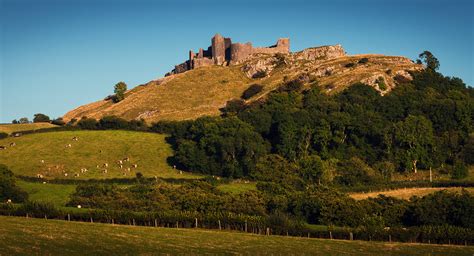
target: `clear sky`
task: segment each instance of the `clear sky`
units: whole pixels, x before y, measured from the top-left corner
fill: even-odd
[[[31,120],[34,113],[44,113],[52,117],[57,117],[78,106],[101,99],[112,93],[114,84],[120,81],[126,82],[130,88],[160,77],[187,58],[188,50],[209,47],[211,37],[218,32],[236,42],[252,41],[255,46],[267,46],[275,43],[278,37],[291,37],[291,51],[298,51],[308,47],[341,43],[349,54],[368,53],[378,53],[390,55],[403,55],[415,60],[423,50],[430,50],[441,62],[440,70],[444,75],[461,77],[468,85],[474,85],[474,57],[473,48],[474,0],[415,0],[301,1],[297,0],[285,1],[230,0],[208,1],[80,0],[0,0],[0,122],[7,122],[25,116]]]

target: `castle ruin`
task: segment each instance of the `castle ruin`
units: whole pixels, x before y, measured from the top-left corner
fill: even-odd
[[[253,47],[251,42],[244,43],[232,43],[231,38],[226,38],[217,33],[211,40],[211,45],[204,51],[201,47],[197,53],[195,53],[191,50],[189,52],[189,59],[183,63],[176,65],[174,69],[166,75],[176,74],[200,67],[214,65],[230,65],[237,64],[254,54],[262,53],[267,54],[274,54],[279,53],[288,54],[290,46],[289,42],[289,38],[280,38],[275,45],[268,47]]]

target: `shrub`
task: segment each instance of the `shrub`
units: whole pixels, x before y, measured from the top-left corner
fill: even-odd
[[[4,132],[0,132],[0,139],[3,139],[8,137],[8,134]]]
[[[376,82],[378,86],[381,91],[385,91],[387,88],[384,78],[381,75],[376,81]]]
[[[454,179],[460,179],[464,178],[468,176],[468,169],[466,165],[462,162],[457,160],[453,167],[453,170],[451,176]]]
[[[255,79],[262,78],[263,78],[267,76],[267,72],[264,70],[259,70],[261,71],[258,71],[251,77]]]
[[[12,171],[8,169],[8,167],[2,164],[0,164],[0,201],[12,200],[14,202],[22,202],[26,200],[28,198],[28,194],[16,185],[16,180]]]
[[[258,84],[254,84],[252,85],[244,91],[241,97],[241,98],[246,100],[249,99],[259,93],[263,90],[263,86]]]
[[[101,118],[99,122],[100,128],[105,129],[126,129],[129,127],[128,122],[124,119],[120,118],[116,116],[106,116],[102,118]]]
[[[365,64],[369,62],[369,59],[367,58],[363,58],[359,60],[358,63],[361,64]]]
[[[33,123],[34,121],[34,123],[43,122],[50,122],[50,120],[49,116],[46,115],[41,113],[38,113],[34,115]]]
[[[353,67],[356,65],[353,63],[348,63],[344,65],[346,66],[344,67],[349,68]]]
[[[118,82],[114,87],[114,92],[115,94],[113,98],[113,101],[117,103],[118,102],[122,101],[125,97],[125,93],[127,89],[127,85],[123,82]]]
[[[98,123],[96,119],[84,117],[77,123],[77,127],[78,126],[82,129],[90,130],[94,130],[98,128]]]
[[[302,89],[304,85],[304,83],[302,80],[298,79],[294,79],[286,83],[278,88],[278,91],[283,92],[285,92],[298,91]]]
[[[233,99],[227,102],[225,107],[220,109],[223,114],[226,115],[239,112],[245,108],[245,102],[241,99]]]
[[[65,123],[63,119],[64,118],[59,117],[59,118],[52,120],[52,124],[58,125],[61,126],[65,125]]]

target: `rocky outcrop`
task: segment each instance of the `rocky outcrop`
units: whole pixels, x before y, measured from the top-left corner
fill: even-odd
[[[308,48],[302,51],[298,52],[294,54],[294,57],[299,60],[327,60],[345,56],[346,54],[342,46],[338,44],[339,45],[325,46],[310,48]]]

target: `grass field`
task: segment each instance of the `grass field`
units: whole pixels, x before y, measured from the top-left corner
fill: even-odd
[[[65,206],[70,199],[70,195],[75,192],[76,185],[62,184],[55,184],[45,183],[47,184],[28,182],[21,180],[17,181],[18,186],[25,190],[29,196],[29,200],[33,201],[44,202],[48,202],[53,203],[56,207]]]
[[[97,255],[194,255],[198,254],[227,255],[233,254],[256,255],[378,255],[382,254],[387,255],[473,255],[474,247],[437,245],[390,243],[353,241],[328,240],[275,236],[264,236],[235,232],[145,227],[59,221],[55,220],[33,219],[0,216],[0,255]]]
[[[460,192],[463,188],[457,187],[451,187],[449,188],[407,188],[399,189],[384,191],[360,193],[350,193],[349,195],[353,198],[357,200],[361,200],[366,199],[370,197],[374,198],[381,194],[402,199],[408,199],[414,196],[424,196],[428,194],[433,193],[437,191],[446,190],[453,192],[453,191]],[[474,188],[464,188],[471,193],[474,194]]]
[[[15,133],[13,132],[18,132],[30,130],[35,130],[40,129],[57,127],[58,126],[48,123],[29,123],[25,124],[0,124],[0,132],[4,132],[8,134]]]
[[[224,192],[232,193],[236,193],[236,194],[245,192],[251,190],[256,190],[256,183],[254,182],[246,183],[240,182],[242,183],[230,182],[232,183],[218,185],[218,189],[219,189]]]
[[[32,134],[16,138],[9,138],[2,140],[2,144],[8,145],[12,142],[16,142],[16,146],[0,151],[0,163],[7,165],[17,175],[34,176],[40,174],[47,178],[79,179],[126,178],[134,178],[136,172],[141,172],[145,177],[178,178],[195,178],[199,176],[183,172],[182,174],[167,164],[167,158],[172,155],[172,149],[165,141],[165,135],[158,134],[127,131],[64,131],[56,132]],[[130,162],[123,162],[123,169],[119,166],[118,161],[129,156]],[[86,168],[88,172],[82,173],[80,168]],[[132,164],[138,164],[137,168],[133,168]],[[77,142],[71,139],[77,137]],[[109,167],[103,167],[106,162]],[[66,147],[69,143],[72,147]]]

